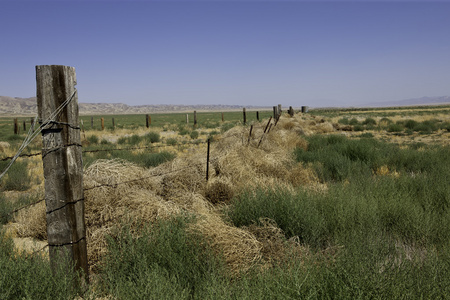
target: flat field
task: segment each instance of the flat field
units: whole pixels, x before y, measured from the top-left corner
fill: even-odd
[[[45,204],[40,135],[22,152],[34,156],[18,158],[0,182],[0,266],[0,299],[34,298],[169,299],[321,299],[325,298],[346,299],[450,299],[450,152],[450,106],[393,108],[312,110],[305,114],[282,114],[279,120],[268,123],[272,111],[260,112],[260,121],[256,121],[256,112],[247,112],[247,124],[243,125],[241,112],[222,113],[197,113],[198,123],[194,126],[192,113],[186,125],[186,114],[154,114],[147,129],[145,115],[105,115],[103,131],[99,116],[82,116],[81,142],[83,147],[85,216],[91,284],[85,290],[71,284],[78,276],[69,270],[51,270],[48,259]],[[30,117],[19,118],[21,133],[13,134],[13,118],[3,116],[0,120],[0,172],[5,168],[25,137],[23,123],[29,129]],[[207,169],[207,138],[211,141],[210,161]]]

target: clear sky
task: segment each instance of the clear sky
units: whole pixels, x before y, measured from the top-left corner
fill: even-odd
[[[297,106],[348,106],[362,103],[391,101],[426,96],[439,96],[450,95],[450,1],[444,1],[258,1],[254,0],[240,1],[82,1],[70,0],[46,1],[0,0],[0,96],[27,97],[35,96],[35,65],[59,64],[76,67],[80,102],[120,102],[132,105],[149,104],[228,104],[270,106],[278,104]]]

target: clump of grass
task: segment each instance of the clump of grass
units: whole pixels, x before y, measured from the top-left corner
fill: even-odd
[[[190,134],[191,139],[197,139],[199,136],[199,132],[195,130],[193,130]]]
[[[338,120],[339,125],[340,124],[347,125],[349,125],[350,122],[348,118],[345,117]]]
[[[186,229],[191,218],[180,216],[166,221],[159,221],[150,226],[146,226],[139,237],[134,237],[130,230],[125,227],[114,237],[108,239],[108,252],[103,269],[102,284],[104,291],[116,298],[121,299],[135,298],[140,299],[148,298],[157,299],[175,299],[200,298],[210,289],[214,289],[211,283],[223,280],[221,259],[217,259],[203,237],[196,233]]]
[[[77,298],[81,291],[76,288],[77,275],[69,270],[58,267],[53,270],[50,267],[49,261],[38,254],[30,255],[21,255],[16,252],[11,238],[6,237],[0,227],[0,264],[2,267],[2,271],[0,275],[0,299],[72,299]]]
[[[119,145],[122,145],[127,143],[127,137],[120,137],[117,142]]]
[[[364,175],[368,175],[380,165],[381,154],[380,150],[385,146],[373,139],[350,140],[343,136],[336,135],[324,136],[314,136],[309,139],[308,150],[298,148],[295,152],[296,158],[298,162],[312,163],[315,170],[322,182],[330,181],[341,181],[346,179],[357,178]]]
[[[235,123],[227,122],[229,123],[224,123],[220,128],[221,132],[223,133],[227,131],[236,126],[236,124]]]
[[[9,169],[5,176],[2,179],[0,183],[0,190],[7,191],[24,191],[30,188],[31,179],[28,173],[28,165],[26,161],[15,161]],[[8,162],[0,162],[0,170],[3,171],[7,166]]]
[[[359,123],[359,121],[355,118],[353,118],[349,120],[349,125],[358,125]]]
[[[110,143],[107,139],[102,139],[100,143],[102,145],[111,145],[111,141]]]
[[[405,128],[401,125],[396,123],[394,124],[390,124],[388,127],[387,131],[390,132],[402,132],[404,129]]]
[[[142,141],[142,137],[136,134],[132,135],[132,136],[128,138],[128,144],[132,145],[133,146],[137,145],[138,144]]]
[[[148,133],[144,136],[144,138],[145,140],[151,143],[155,143],[160,142],[160,134],[157,132],[150,132]]]
[[[98,136],[94,135],[91,135],[87,137],[87,141],[91,144],[97,144],[99,143],[99,139]]]
[[[375,126],[377,124],[375,119],[369,117],[365,119],[362,123],[364,125],[371,125]]]
[[[379,126],[383,127],[387,127],[393,123],[394,122],[390,119],[386,117],[384,117],[380,119],[378,125],[379,123]]]
[[[364,133],[363,133],[358,136],[361,138],[373,138],[374,136],[372,133],[368,132]]]
[[[365,129],[365,127],[361,125],[355,125],[353,128],[354,131],[364,131]]]
[[[177,140],[174,138],[169,138],[166,140],[166,144],[171,146],[175,146],[177,144]]]

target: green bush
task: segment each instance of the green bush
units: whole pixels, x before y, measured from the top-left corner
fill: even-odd
[[[356,131],[364,131],[365,129],[365,127],[361,125],[354,125],[353,130]]]
[[[0,299],[75,299],[80,293],[75,284],[77,277],[74,273],[67,269],[57,268],[52,272],[49,261],[38,254],[25,256],[19,255],[15,251],[12,240],[4,236],[0,227],[0,264],[1,268],[0,277]]]
[[[414,130],[414,129],[417,125],[418,123],[414,120],[408,119],[410,120],[406,120],[404,123],[404,127],[408,128],[409,129]]]
[[[339,119],[338,122],[339,124],[348,125],[349,125],[350,122],[349,119],[344,117],[344,118]]]
[[[98,136],[94,135],[89,136],[87,137],[87,141],[91,144],[97,144],[99,143],[99,139]]]
[[[445,122],[441,123],[439,127],[440,127],[440,129],[446,130],[450,132],[450,122]]]
[[[177,140],[175,138],[169,138],[166,140],[166,144],[172,146],[178,145],[176,144],[178,143]]]
[[[106,139],[102,139],[100,143],[102,145],[110,145],[111,143]]]
[[[220,129],[223,134],[225,132],[236,126],[236,124],[234,123],[224,123],[221,127]]]
[[[135,146],[141,142],[142,138],[142,137],[136,134],[132,135],[132,136],[128,138],[128,144],[133,145],[131,146]]]
[[[359,123],[357,119],[355,118],[353,118],[349,120],[349,125],[358,125]]]
[[[127,143],[127,137],[120,137],[117,142],[119,145],[122,145]]]
[[[160,221],[145,227],[139,238],[134,237],[125,226],[118,235],[108,239],[108,252],[102,273],[102,285],[105,292],[118,299],[205,299],[201,296],[209,289],[216,289],[211,284],[220,279],[222,272],[221,260],[215,257],[212,250],[204,238],[195,232],[186,230],[191,218],[180,216],[167,221]]]
[[[363,133],[360,135],[358,136],[361,138],[373,138],[374,136],[372,133],[368,132],[367,133]]]
[[[5,176],[1,179],[0,186],[0,190],[9,191],[24,191],[30,188],[31,179],[28,173],[28,165],[26,161],[15,161],[9,169]],[[2,173],[6,169],[7,165],[10,162],[4,161],[6,162],[0,162],[0,169]]]
[[[398,124],[390,124],[388,127],[387,131],[390,132],[400,132],[404,130],[404,127],[402,125]]]
[[[24,140],[24,137],[21,135],[11,134],[7,136],[6,136],[5,140],[9,142],[22,141]]]
[[[296,159],[300,162],[312,163],[317,174],[322,181],[341,181],[347,179],[357,178],[363,175],[369,175],[380,166],[383,151],[389,151],[387,146],[373,139],[349,140],[345,136],[337,135],[331,135],[329,136],[315,136],[308,138],[309,145],[307,151],[300,149],[295,150]]]
[[[195,130],[191,132],[190,135],[191,139],[197,139],[199,136],[199,132]]]
[[[148,133],[144,136],[144,138],[145,140],[151,143],[156,143],[160,141],[160,134],[157,132],[150,132]]]
[[[377,124],[375,119],[368,117],[370,118],[366,118],[362,123],[364,125],[375,125]]]

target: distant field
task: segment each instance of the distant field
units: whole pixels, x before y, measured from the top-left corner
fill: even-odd
[[[106,129],[112,129],[112,119],[114,118],[116,128],[121,129],[134,129],[146,126],[146,114],[132,115],[84,115],[79,117],[83,122],[85,130],[101,130],[101,118],[104,117],[104,124]],[[151,118],[151,127],[163,128],[167,128],[174,125],[186,125],[186,116],[188,114],[189,124],[193,126],[194,118],[194,112],[186,114],[187,113],[150,114]],[[222,112],[198,112],[197,115],[198,128],[209,128],[220,127],[222,120]],[[14,118],[2,116],[0,118],[0,136],[5,136],[13,133],[14,129]],[[223,112],[224,121],[228,123],[243,122],[243,111],[238,112]],[[23,123],[25,120],[27,130],[29,129],[31,117],[18,117],[18,123],[22,134],[23,132]],[[256,111],[249,111],[247,114],[247,121],[250,122],[256,121]],[[272,115],[272,111],[260,111],[259,114],[261,120]],[[93,129],[91,126],[91,117],[94,121]]]

